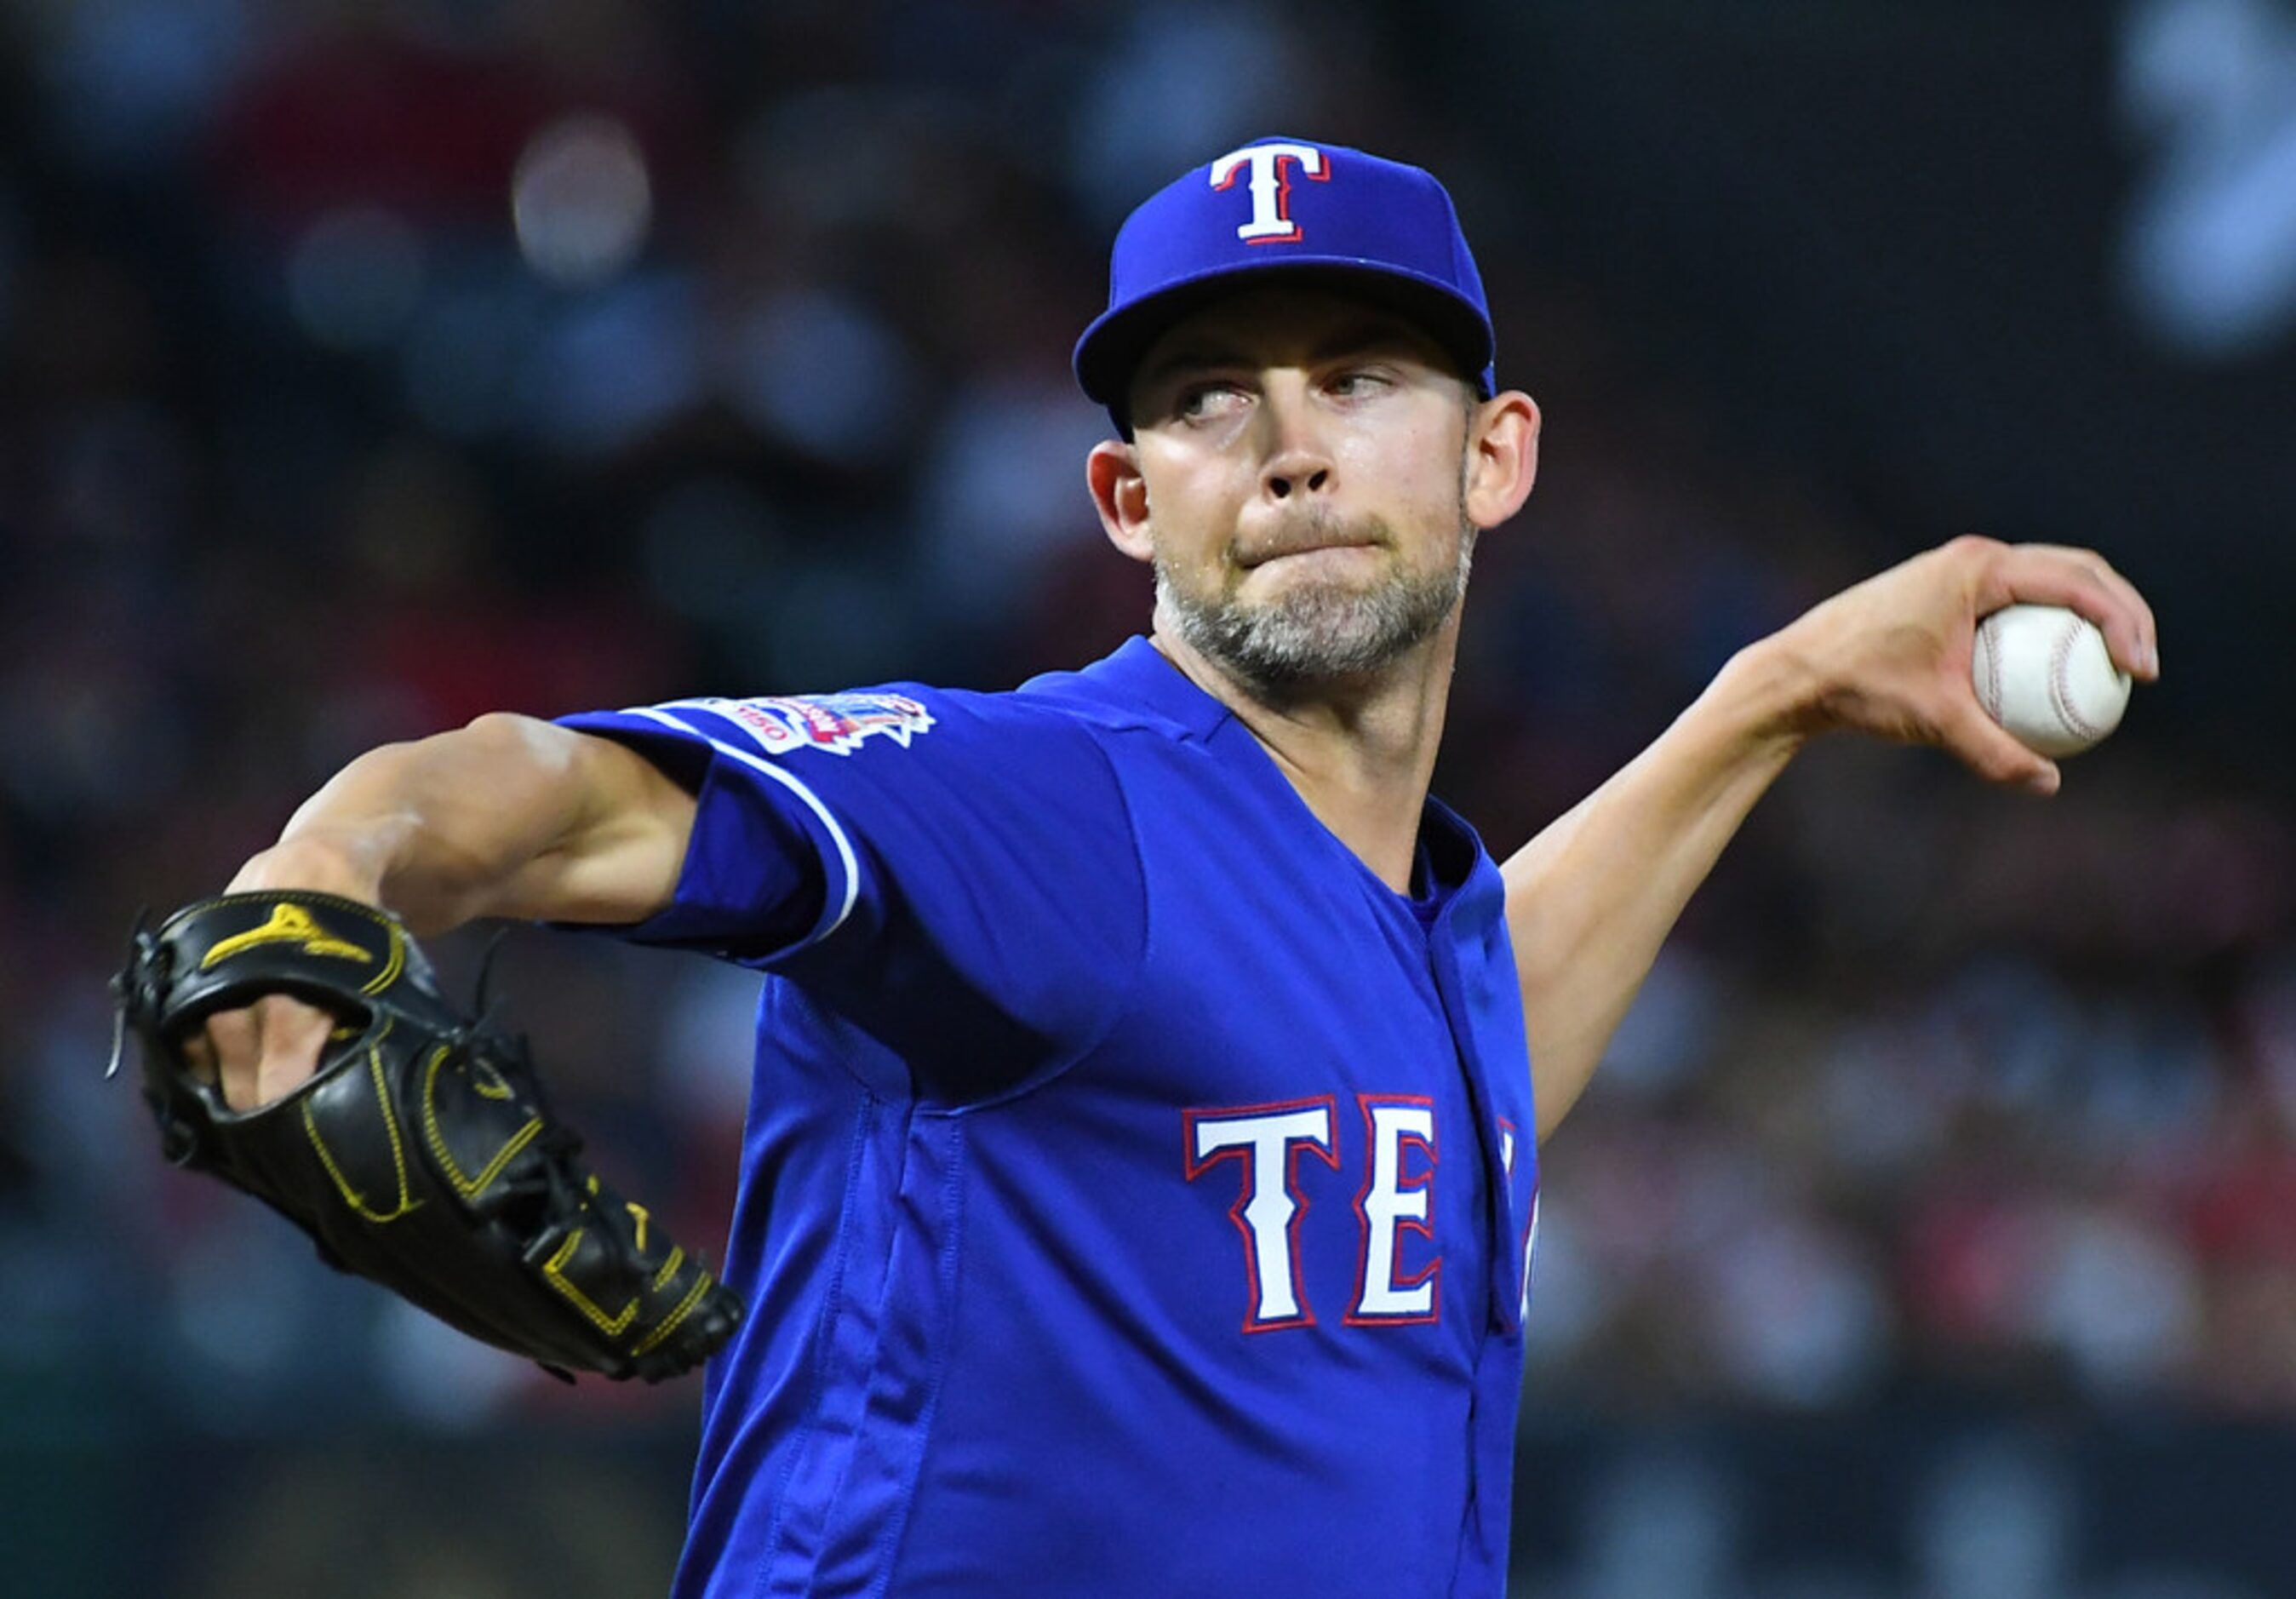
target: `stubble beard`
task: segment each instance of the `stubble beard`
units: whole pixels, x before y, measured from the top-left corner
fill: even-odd
[[[1181,637],[1200,653],[1242,680],[1268,692],[1294,691],[1316,682],[1365,676],[1385,668],[1436,633],[1461,604],[1469,577],[1476,529],[1463,515],[1456,559],[1447,568],[1429,573],[1397,573],[1367,588],[1331,581],[1298,581],[1267,602],[1243,603],[1229,593],[1193,594],[1176,580],[1160,554],[1153,562],[1158,613],[1172,617]],[[1367,541],[1391,552],[1396,543],[1383,524],[1374,522],[1364,529]]]

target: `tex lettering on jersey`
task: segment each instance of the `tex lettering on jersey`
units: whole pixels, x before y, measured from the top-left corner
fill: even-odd
[[[1435,1234],[1431,1200],[1440,1153],[1435,1106],[1426,1095],[1357,1094],[1363,1132],[1360,1146],[1346,1146],[1332,1095],[1262,1105],[1184,1111],[1185,1178],[1195,1183],[1226,1162],[1239,1192],[1227,1215],[1242,1242],[1243,1331],[1254,1333],[1318,1324],[1301,1264],[1300,1236],[1312,1202],[1300,1183],[1300,1161],[1312,1158],[1338,1171],[1356,1163],[1362,1173],[1352,1207],[1357,1274],[1341,1320],[1352,1328],[1439,1323],[1442,1242]],[[1536,1193],[1514,1244],[1522,1267],[1518,1316],[1528,1313],[1530,1265],[1538,1237]],[[1505,1177],[1513,1178],[1517,1144],[1513,1121],[1501,1117],[1497,1128]]]

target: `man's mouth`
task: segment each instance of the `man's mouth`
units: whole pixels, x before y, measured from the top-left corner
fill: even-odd
[[[1246,558],[1242,563],[1248,570],[1288,559],[1332,551],[1354,549],[1374,549],[1380,546],[1375,540],[1359,537],[1336,537],[1289,543],[1257,553]]]

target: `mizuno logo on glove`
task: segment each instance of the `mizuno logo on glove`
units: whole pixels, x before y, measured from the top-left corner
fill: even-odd
[[[305,953],[317,956],[335,956],[370,964],[373,958],[370,952],[355,943],[330,936],[320,928],[305,908],[288,903],[278,903],[274,906],[269,922],[261,926],[217,942],[203,956],[200,969],[205,970],[238,953],[260,945],[282,942],[299,943]]]

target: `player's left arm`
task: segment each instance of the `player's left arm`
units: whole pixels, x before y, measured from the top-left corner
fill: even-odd
[[[1508,922],[1521,985],[1542,1139],[1578,1100],[1676,921],[1757,801],[1810,737],[1829,731],[1855,729],[1895,742],[1943,746],[1987,779],[2047,795],[2059,785],[2056,765],[2020,745],[1983,712],[1970,682],[1976,620],[2012,602],[2064,604],[2096,622],[2120,668],[2148,681],[2159,673],[2153,615],[2136,590],[2093,552],[1965,537],[1914,558],[1836,595],[1734,656],[1707,689],[1648,749],[1505,862]]]

